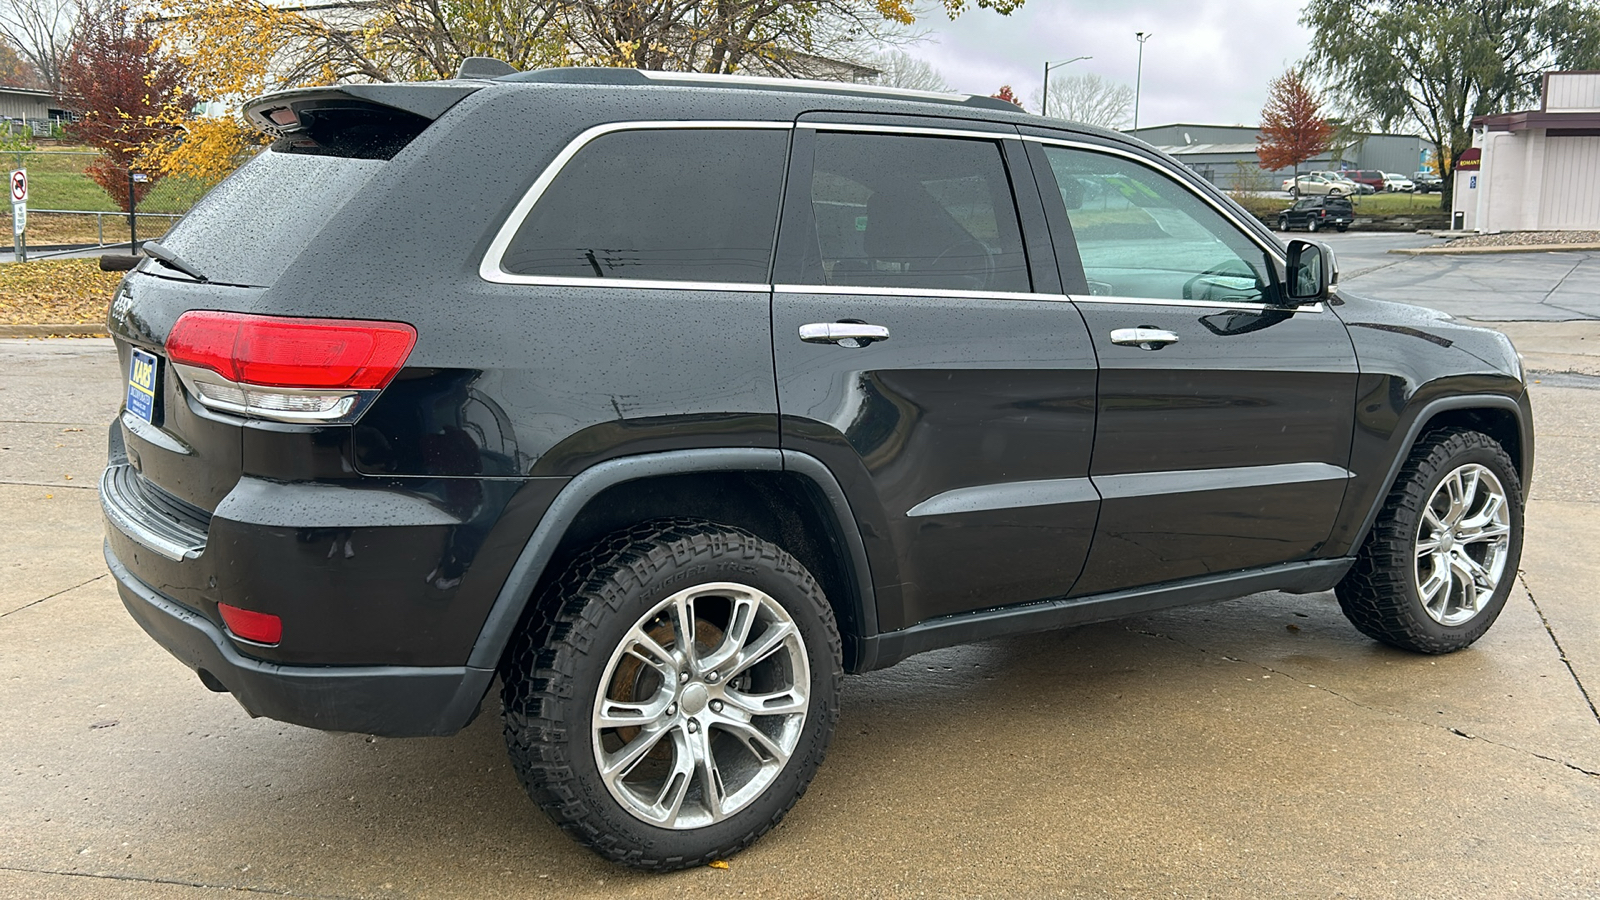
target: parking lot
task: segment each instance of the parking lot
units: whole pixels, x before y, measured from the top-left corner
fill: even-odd
[[[1276,594],[924,654],[888,670],[847,680],[838,734],[818,780],[781,826],[727,867],[647,877],[607,865],[570,842],[525,798],[506,761],[492,699],[473,726],[454,738],[395,740],[319,732],[247,717],[229,696],[212,693],[132,623],[103,568],[96,483],[122,380],[108,341],[0,341],[0,516],[6,523],[0,618],[0,897],[201,897],[246,891],[302,897],[671,896],[1600,897],[1600,612],[1592,590],[1600,570],[1600,252],[1402,258],[1385,251],[1431,238],[1353,234],[1326,236],[1339,252],[1347,289],[1424,303],[1507,329],[1529,360],[1539,444],[1521,578],[1497,626],[1472,649],[1440,658],[1407,654],[1368,641],[1346,623],[1332,595]]]

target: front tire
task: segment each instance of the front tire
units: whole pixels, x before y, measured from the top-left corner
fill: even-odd
[[[1447,653],[1469,646],[1484,634],[1500,614],[1514,583],[1522,545],[1523,511],[1520,485],[1513,462],[1499,444],[1481,432],[1452,429],[1435,431],[1420,440],[1402,469],[1352,569],[1335,589],[1344,614],[1363,634],[1393,646],[1424,653]]]
[[[740,529],[692,520],[669,520],[640,526],[602,541],[575,559],[536,602],[551,615],[521,632],[502,664],[504,731],[513,767],[528,793],[569,836],[610,860],[641,869],[664,871],[698,866],[738,853],[776,825],[804,792],[820,765],[834,730],[842,679],[840,640],[830,606],[812,575],[783,549]]]

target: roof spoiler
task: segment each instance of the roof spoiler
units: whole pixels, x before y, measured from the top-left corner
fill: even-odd
[[[320,110],[327,113],[337,110],[383,113],[395,119],[420,118],[424,127],[483,85],[451,81],[393,84],[353,84],[330,87],[301,88],[265,95],[245,104],[244,113],[251,123],[268,133],[282,135],[308,130],[315,116],[306,115]]]

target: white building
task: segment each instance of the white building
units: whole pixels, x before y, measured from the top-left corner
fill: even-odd
[[[1455,174],[1453,205],[1464,229],[1489,233],[1505,231],[1600,230],[1600,71],[1545,72],[1540,109],[1475,118],[1474,148],[1465,153]]]

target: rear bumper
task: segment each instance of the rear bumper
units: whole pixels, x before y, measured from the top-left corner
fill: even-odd
[[[164,596],[137,578],[117,559],[108,542],[104,554],[127,610],[146,632],[184,664],[225,687],[250,714],[319,729],[399,737],[453,734],[471,722],[493,677],[493,670],[470,667],[356,666],[300,666],[269,663],[242,656],[218,627],[201,615]]]

